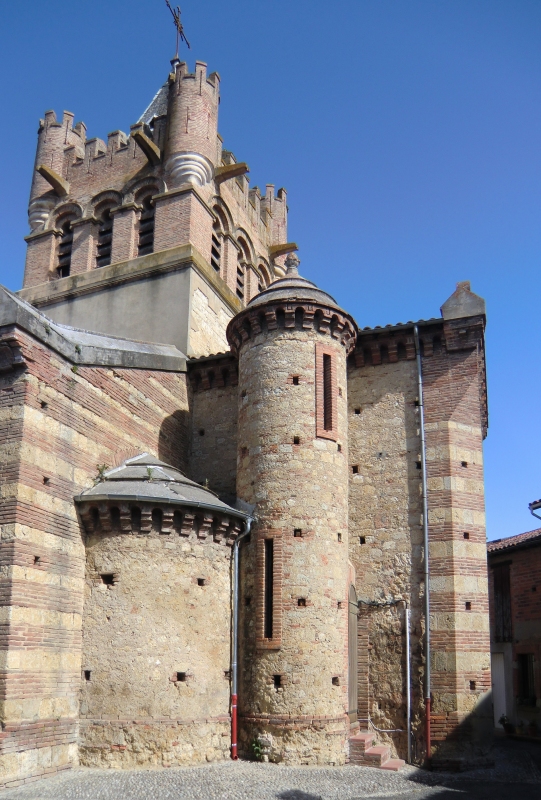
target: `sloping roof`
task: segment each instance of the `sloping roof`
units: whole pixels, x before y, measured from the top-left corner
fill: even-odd
[[[127,459],[117,467],[108,470],[103,473],[103,479],[76,497],[75,502],[95,502],[111,500],[143,502],[156,502],[190,506],[246,519],[246,515],[222,502],[215,493],[189,479],[177,469],[144,452],[137,456]]]
[[[518,535],[492,541],[487,543],[487,549],[488,553],[496,553],[514,548],[525,546],[541,545],[541,527],[532,531],[526,532]]]
[[[167,114],[168,102],[168,83],[165,83],[158,91],[147,108],[145,110],[137,122],[142,122],[148,124],[155,117],[161,116]]]
[[[22,298],[0,284],[0,326],[17,325],[75,364],[105,366],[121,366],[131,368],[177,371],[186,371],[186,356],[173,345],[137,341],[75,328],[55,322]]]

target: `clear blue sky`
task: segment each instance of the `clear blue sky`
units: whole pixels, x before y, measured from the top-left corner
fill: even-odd
[[[488,536],[492,539],[536,528],[526,504],[541,495],[540,459],[538,286],[541,246],[541,2],[536,0],[287,0],[183,0],[183,19],[192,47],[187,60],[203,59],[223,78],[219,125],[225,146],[250,165],[252,184],[286,186],[290,209],[290,239],[299,242],[302,273],[327,288],[363,327],[436,316],[458,280],[471,279],[473,290],[486,298],[488,309],[487,347],[490,426],[485,448]],[[1,0],[0,52],[2,125],[0,129],[0,237],[0,282],[15,290],[21,287],[27,229],[26,212],[39,118],[46,109],[69,110],[88,125],[88,135],[105,138],[112,129],[128,131],[166,77],[174,46],[174,32],[164,0],[30,0],[24,4]]]

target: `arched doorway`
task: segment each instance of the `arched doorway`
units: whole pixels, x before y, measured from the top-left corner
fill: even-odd
[[[356,591],[354,586],[350,584],[348,602],[348,670],[349,674],[348,679],[348,712],[350,723],[355,723],[358,719],[358,605]]]

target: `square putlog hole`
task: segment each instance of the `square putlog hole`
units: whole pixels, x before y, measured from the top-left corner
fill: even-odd
[[[185,672],[177,672],[176,675],[176,682],[186,682],[187,678],[187,673]]]
[[[332,676],[332,685],[335,686],[339,686],[340,684],[340,679],[338,676],[334,676],[333,678]]]
[[[109,586],[113,586],[115,582],[114,574],[112,573],[105,573],[100,575],[101,580],[103,584]]]
[[[206,579],[204,578],[197,578],[197,585],[202,587],[206,585]]]

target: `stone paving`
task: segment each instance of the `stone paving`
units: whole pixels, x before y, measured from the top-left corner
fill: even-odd
[[[468,797],[477,800],[541,800],[541,746],[512,742],[503,742],[496,745],[494,752],[494,767],[461,774],[427,772],[413,767],[405,767],[397,774],[378,769],[352,766],[330,768],[310,767],[288,767],[279,765],[229,761],[197,767],[144,770],[115,770],[77,769],[16,788],[0,791],[0,800],[339,800],[364,800],[370,798],[425,800],[461,800]]]

